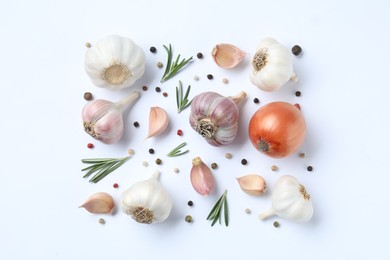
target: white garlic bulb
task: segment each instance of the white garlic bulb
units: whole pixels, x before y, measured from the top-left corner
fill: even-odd
[[[126,214],[131,216],[136,222],[148,224],[161,222],[167,219],[170,214],[173,204],[171,196],[158,180],[159,176],[159,172],[155,171],[151,178],[134,184],[122,193],[119,204],[122,211]]]
[[[259,217],[262,220],[274,215],[290,220],[300,223],[304,223],[310,220],[313,214],[313,208],[311,199],[309,194],[306,189],[296,178],[292,176],[287,175],[279,178],[276,183],[274,189],[272,193],[272,208],[265,212],[260,214]]]
[[[88,49],[85,56],[85,69],[88,75],[96,86],[116,90],[129,87],[144,74],[145,68],[145,54],[143,50],[130,39],[116,35],[110,35]]]
[[[291,79],[295,81],[298,79],[293,71],[292,56],[288,48],[284,46],[272,38],[266,38],[259,43],[256,52],[251,62],[250,81],[256,86],[262,90],[271,92],[279,89],[283,85]]]

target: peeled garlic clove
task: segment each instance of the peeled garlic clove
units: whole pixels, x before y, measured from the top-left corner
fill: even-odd
[[[107,213],[112,214],[112,212],[115,206],[112,196],[107,193],[103,192],[98,192],[89,197],[80,207],[81,208],[82,207],[86,209],[88,211],[95,214],[100,214]]]
[[[262,194],[266,191],[266,183],[264,179],[260,176],[255,174],[250,174],[240,177],[238,177],[237,180],[239,184],[241,189],[246,193],[250,195],[257,196],[261,195]]]
[[[211,171],[209,167],[202,161],[200,157],[197,157],[192,160],[193,165],[190,173],[190,177],[191,183],[196,192],[204,196],[208,195],[214,191],[215,187],[215,181]]]
[[[223,68],[233,68],[239,64],[243,59],[245,57],[246,53],[241,50],[237,47],[231,44],[227,44],[223,43],[222,44],[218,44],[213,48],[212,53],[211,52],[213,58],[217,65]]]
[[[150,108],[149,121],[149,130],[147,138],[161,134],[168,126],[169,123],[169,119],[168,115],[166,111],[160,107],[152,107]]]

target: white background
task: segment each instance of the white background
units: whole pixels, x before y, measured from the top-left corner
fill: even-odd
[[[337,259],[389,259],[387,236],[390,230],[389,191],[389,81],[389,4],[385,1],[218,1],[139,1],[2,1],[0,12],[0,69],[1,107],[0,232],[0,259],[105,259],[117,257],[124,259],[150,259],[159,257],[177,259]],[[176,112],[174,90],[178,80],[192,87],[191,97],[208,89],[230,96],[244,89],[249,97],[242,106],[239,133],[233,144],[222,148],[211,147],[188,126],[189,108],[180,114]],[[106,225],[98,224],[99,217],[77,207],[88,197],[98,191],[109,192],[116,201],[122,191],[136,181],[147,178],[156,167],[162,172],[161,181],[173,196],[174,208],[167,222],[154,225],[140,225],[121,212],[105,217]],[[252,114],[262,105],[277,100],[300,103],[307,123],[308,132],[301,150],[308,155],[304,160],[294,154],[287,158],[276,160],[265,157],[252,147],[247,136],[247,125]],[[86,41],[93,43],[110,34],[117,34],[131,38],[145,50],[147,61],[146,74],[130,89],[114,92],[93,86],[83,68]],[[294,58],[294,66],[300,80],[297,84],[289,83],[276,93],[264,93],[251,84],[248,79],[249,61],[259,40],[270,35],[290,48],[296,43],[303,47],[303,56]],[[90,138],[82,129],[81,110],[85,103],[83,93],[90,90],[95,97],[116,101],[135,89],[141,92],[141,97],[133,107],[124,113],[126,132],[122,140],[115,145],[104,145]],[[311,222],[301,225],[277,218],[261,222],[256,216],[270,206],[270,196],[274,182],[283,174],[291,174],[305,184],[312,197],[315,212]],[[130,147],[137,153],[126,164],[96,185],[82,178],[80,158],[125,156]],[[220,167],[213,171],[217,182],[217,192],[205,198],[195,193],[189,181],[191,159],[199,154],[207,164],[217,162]],[[202,51],[206,57],[202,60],[195,59],[184,71],[163,84],[159,83],[163,71],[154,66],[158,60],[165,62],[166,56],[162,44],[173,44],[174,53],[188,57]],[[224,42],[232,43],[248,53],[243,63],[233,70],[220,69],[212,60],[210,54],[213,45]],[[161,105],[169,114],[171,121],[169,131],[159,137],[147,139],[149,106]],[[264,197],[251,197],[240,190],[235,178],[249,173],[257,173],[265,178],[270,188]],[[230,227],[217,224],[213,228],[205,219],[212,206],[226,187],[228,191]],[[165,154],[182,141],[187,141],[190,152],[182,157],[168,158]],[[166,98],[153,90],[158,85],[170,95]],[[189,225],[183,220],[190,213],[195,221]],[[159,156],[165,163],[157,167],[153,162]],[[157,54],[149,53],[149,46],[157,46]],[[86,149],[87,142],[95,143],[95,150]],[[226,151],[233,154],[233,160],[223,158]],[[175,135],[178,128],[184,129],[184,137]],[[282,225],[277,229],[271,224],[277,219]],[[281,169],[276,173],[269,169],[275,164]],[[149,91],[142,93],[141,85],[149,85]],[[148,148],[155,148],[156,155],[148,155]],[[249,160],[247,167],[240,164],[241,158]],[[313,165],[314,172],[306,172],[306,165]],[[252,102],[256,96],[262,101],[258,106]],[[226,85],[220,80],[226,76],[231,82]],[[131,124],[137,120],[142,125],[137,129]],[[244,214],[245,207],[253,210],[251,215]],[[214,81],[206,80],[209,73],[214,74]],[[299,98],[293,94],[297,89],[303,93]],[[144,159],[151,165],[146,168],[141,165]],[[175,166],[181,169],[179,174],[172,173]],[[191,208],[187,206],[188,199],[196,204]],[[119,190],[112,187],[114,182],[120,183]],[[198,83],[192,79],[193,74],[200,77]]]

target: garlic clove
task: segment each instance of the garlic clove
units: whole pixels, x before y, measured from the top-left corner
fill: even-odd
[[[237,178],[237,180],[239,184],[241,189],[246,193],[253,196],[258,196],[262,194],[266,191],[266,183],[264,179],[260,176],[255,174],[250,174],[248,175],[242,176]]]
[[[197,157],[192,160],[193,165],[190,173],[190,177],[191,183],[196,192],[204,196],[206,196],[213,192],[215,188],[215,181],[211,171],[209,167],[202,161],[200,157]]]
[[[239,64],[244,58],[246,54],[246,53],[241,50],[237,47],[231,44],[221,43],[223,44],[218,44],[213,48],[212,53],[211,52],[213,58],[217,65],[223,68],[233,68]]]
[[[115,206],[112,196],[107,193],[103,192],[98,192],[89,197],[80,207],[81,208],[82,207],[86,209],[88,211],[95,214],[101,214],[105,213],[112,214],[113,210]]]
[[[169,118],[167,113],[163,108],[159,107],[152,107],[150,108],[149,119],[149,130],[147,138],[155,136],[160,134],[168,127],[169,123]]]

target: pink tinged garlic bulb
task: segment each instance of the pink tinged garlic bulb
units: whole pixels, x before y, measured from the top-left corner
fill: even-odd
[[[200,157],[197,157],[192,160],[193,165],[190,173],[190,177],[191,183],[196,192],[204,196],[206,196],[213,192],[215,188],[215,181],[212,173],[209,167],[202,161]]]
[[[90,102],[85,105],[82,111],[82,115],[84,130],[95,139],[100,141],[106,144],[110,144],[118,142],[121,138],[123,134],[124,129],[123,122],[123,117],[122,113],[125,108],[132,104],[138,99],[139,95],[138,91],[134,91],[128,96],[120,101],[116,103],[111,102],[106,100],[98,99]]]
[[[242,91],[237,95],[233,97],[226,97],[214,92],[205,92],[194,97],[191,104],[191,113],[189,119],[190,124],[193,129],[205,138],[208,143],[214,146],[224,146],[230,144],[235,138],[238,128],[239,111],[237,105],[246,98],[246,93]]]
[[[113,90],[117,90],[132,86],[139,78],[143,76],[145,69],[145,55],[143,50],[130,39],[116,35],[109,35],[87,50],[85,57],[85,68],[86,72],[96,86]]]

